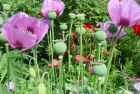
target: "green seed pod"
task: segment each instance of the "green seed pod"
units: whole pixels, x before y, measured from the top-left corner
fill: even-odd
[[[115,24],[111,23],[110,24],[110,25],[108,29],[109,32],[113,34],[117,32],[118,30],[118,28]]]
[[[2,4],[4,10],[10,10],[11,8],[10,9],[11,5],[7,4]]]
[[[56,12],[52,11],[51,10],[48,14],[48,17],[51,19],[55,19],[57,16]]]
[[[61,31],[62,30],[66,30],[67,28],[67,24],[65,23],[61,23],[60,26]]]
[[[46,94],[46,87],[44,83],[40,83],[38,86],[38,94]]]
[[[2,26],[4,22],[3,18],[1,16],[0,18],[0,26]]]
[[[107,42],[108,41],[104,40],[100,42],[102,46],[107,46]]]
[[[4,33],[0,33],[0,42],[2,43],[6,43],[7,40],[6,39],[4,35],[2,34]]]
[[[56,43],[55,43],[53,47],[54,48],[54,52],[58,54],[62,54],[66,52],[67,47],[65,43],[61,41]]]
[[[34,69],[35,68],[29,68],[29,72],[31,76],[35,78],[36,77],[36,73]]]
[[[99,64],[94,64],[93,67],[93,71],[96,75],[100,76],[104,76],[107,72],[107,68],[105,64],[101,63]]]
[[[103,77],[99,77],[98,80],[100,81],[101,85],[103,85],[105,80],[105,79],[104,75]]]
[[[80,33],[84,34],[86,31],[87,30],[83,27],[79,28],[81,27],[77,27],[75,30],[76,33],[80,35]]]
[[[95,39],[98,41],[102,41],[106,40],[106,33],[103,31],[96,31],[94,34]]]
[[[85,19],[85,14],[77,14],[77,19],[80,21],[84,21]]]
[[[76,18],[76,15],[73,13],[69,13],[69,18],[72,20]]]
[[[129,91],[124,89],[123,94],[133,94],[133,93]]]

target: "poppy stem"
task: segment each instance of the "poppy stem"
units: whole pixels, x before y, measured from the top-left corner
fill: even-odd
[[[5,46],[6,52],[7,61],[8,65],[7,68],[7,72],[8,84],[9,86],[10,76],[10,71],[9,58],[8,54],[9,52],[9,46],[6,42]],[[9,90],[8,93],[9,94]]]
[[[64,94],[62,93],[63,81],[63,69],[62,71],[63,67],[62,69],[63,56],[61,54],[59,57],[60,66],[59,67],[59,94]]]
[[[80,22],[80,33],[81,31],[80,36],[80,64],[79,62],[80,66],[81,74],[81,80],[82,78],[81,82],[82,92],[82,94],[84,94],[83,91],[84,87],[83,89],[83,78],[84,80],[83,75],[83,63],[82,59],[83,51],[83,47],[82,43],[83,45],[82,40],[82,25],[83,27],[82,22]]]
[[[98,55],[97,60],[100,61],[101,57],[101,43],[99,43],[98,46]]]
[[[108,78],[108,76],[110,72],[111,64],[113,57],[113,56],[115,49],[114,45],[115,45],[119,37],[119,35],[121,31],[123,28],[123,27],[122,25],[117,35],[115,40],[114,41],[113,46],[112,44],[111,54],[108,58],[108,63],[107,67],[108,69],[107,73],[105,77],[105,80],[103,88],[103,94],[106,94],[106,90]]]
[[[70,66],[71,63],[70,50],[71,39],[71,35],[73,23],[73,20],[71,20],[70,28],[69,32],[68,43],[68,58],[69,70],[68,70],[70,73],[70,69],[71,65]]]

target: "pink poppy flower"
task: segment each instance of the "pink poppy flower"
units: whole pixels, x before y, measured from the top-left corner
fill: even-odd
[[[93,75],[93,70],[92,66],[89,66],[88,69],[91,75],[92,73]]]
[[[59,66],[59,60],[55,59],[53,59],[53,66],[57,69]]]
[[[2,33],[6,36],[6,40],[7,39],[9,43],[12,48],[17,48],[17,47],[21,48],[22,51],[24,51],[31,48],[40,42],[48,31],[49,26],[45,22],[34,17],[30,17],[30,16],[23,12],[19,12],[21,13],[18,13],[9,18],[5,24],[4,24],[2,28]]]
[[[140,91],[140,82],[138,82],[134,84],[134,88],[139,91]]]
[[[41,12],[40,14],[45,17],[49,16],[48,15],[48,12],[53,11],[57,13],[57,16],[59,16],[63,13],[65,6],[63,2],[64,1],[58,0],[44,0],[42,7]]]
[[[109,32],[108,29],[111,23],[112,23],[114,22],[108,21],[104,23],[100,22],[98,23],[101,29],[106,33],[107,37],[108,38],[112,38],[113,37],[112,33]],[[126,34],[127,33],[122,30],[119,35],[118,34],[118,32],[114,33],[114,37],[118,36],[117,35],[120,37],[122,37],[126,35]],[[121,27],[117,27],[119,28]],[[118,30],[119,30],[120,29],[118,29]]]
[[[77,63],[80,62],[80,55],[78,53],[75,57],[75,59]],[[82,55],[82,62],[86,62],[87,60],[85,55]]]
[[[119,26],[132,26],[136,24],[140,21],[140,7],[136,2],[135,0],[110,0],[108,4],[108,11],[111,18],[114,23]]]

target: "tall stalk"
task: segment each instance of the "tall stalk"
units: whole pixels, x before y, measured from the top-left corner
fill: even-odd
[[[83,63],[82,59],[83,49],[82,36],[82,28],[83,26],[81,21],[80,23],[80,64],[79,62],[80,66],[81,74],[81,78],[82,80],[81,81],[82,93],[83,94],[83,88],[84,90],[83,85],[84,87],[83,82]]]
[[[63,73],[62,69],[64,68],[62,68],[63,56],[61,54],[59,57],[59,64],[60,62],[59,69],[59,94],[64,94],[62,93],[63,81]]]
[[[69,33],[68,42],[68,58],[69,70],[70,71],[71,58],[70,55],[70,49],[71,39],[71,35],[73,23],[73,20],[71,20]]]
[[[108,59],[108,63],[107,67],[108,69],[107,73],[105,77],[105,80],[103,88],[103,94],[105,94],[107,85],[108,77],[108,76],[110,72],[111,64],[113,57],[114,52],[115,50],[114,45],[116,44],[119,37],[118,37],[123,27],[122,25],[121,28],[119,30],[118,35],[117,35],[115,40],[114,41],[114,42],[112,46],[111,53],[110,57]]]

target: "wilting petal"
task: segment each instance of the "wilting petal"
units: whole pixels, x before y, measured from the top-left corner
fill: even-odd
[[[54,11],[58,14],[56,15],[59,16],[63,13],[65,7],[64,3],[60,0],[44,0],[42,7],[41,12],[43,15],[43,16],[47,17],[48,16],[48,12],[50,11]]]
[[[134,88],[139,91],[140,91],[140,82],[134,84]]]
[[[136,2],[135,0],[110,0],[108,4],[108,11],[111,18],[113,22],[119,26],[132,26],[136,24],[140,19],[140,7]]]

